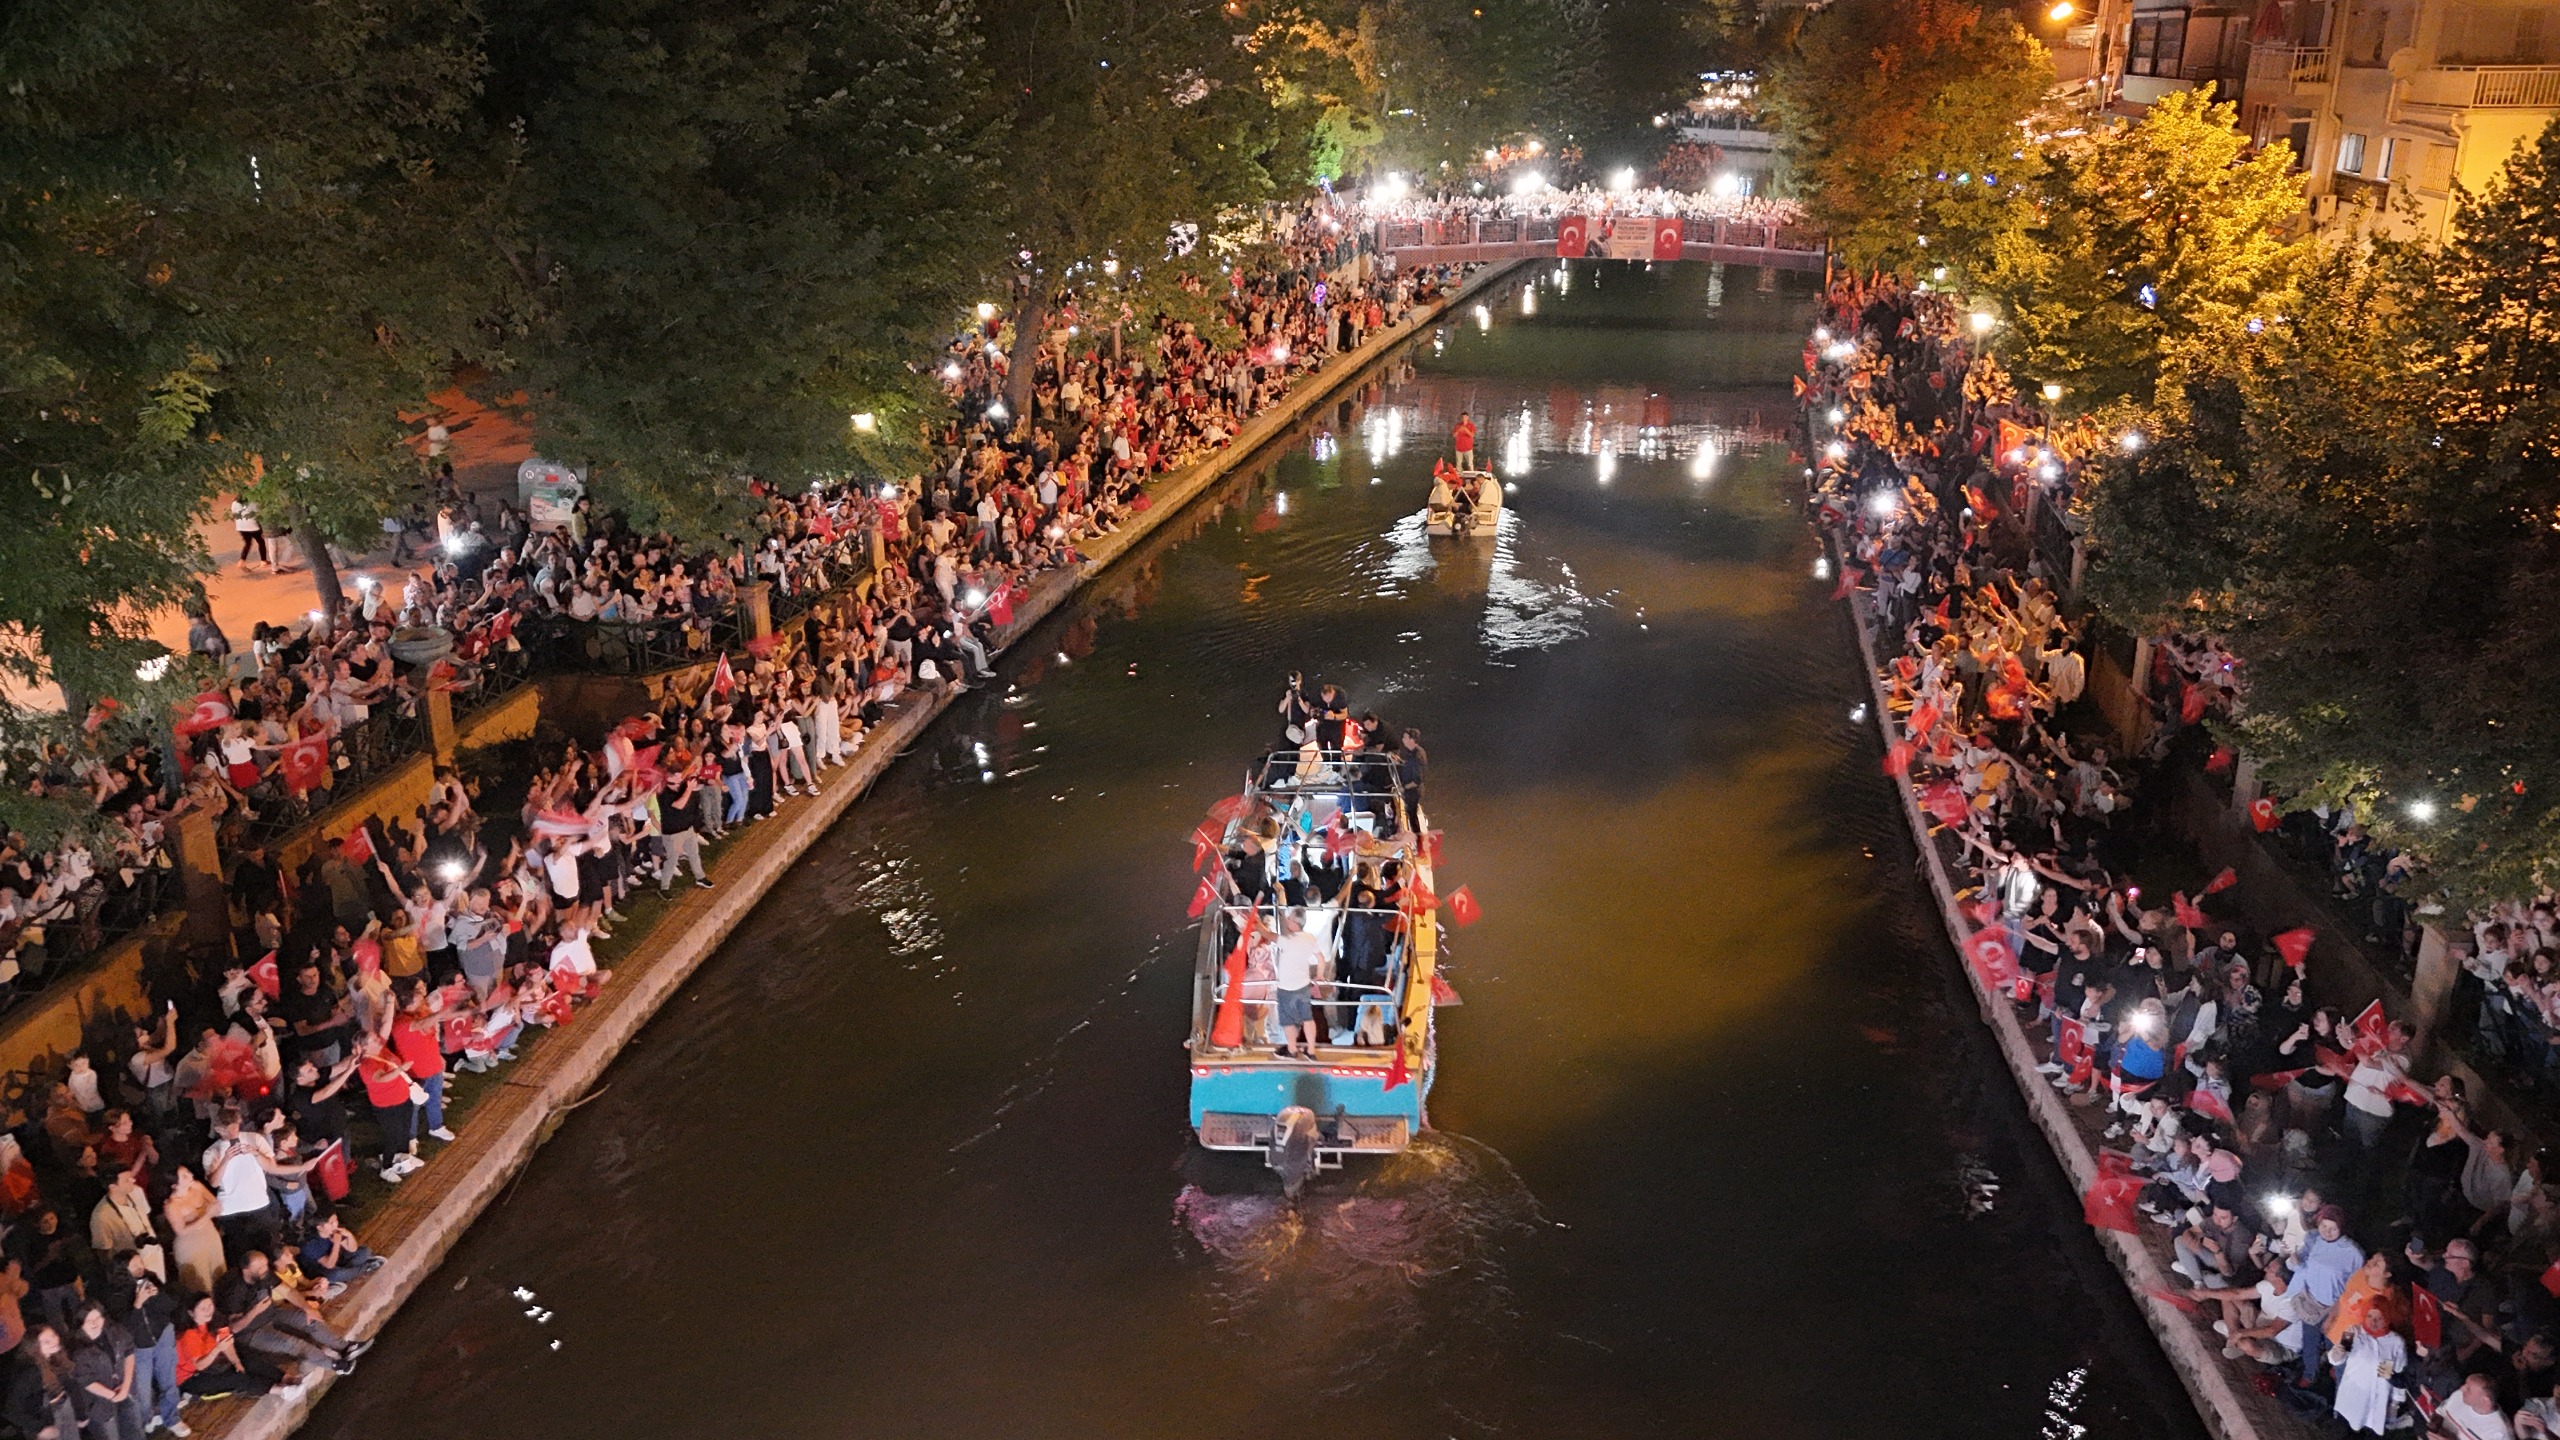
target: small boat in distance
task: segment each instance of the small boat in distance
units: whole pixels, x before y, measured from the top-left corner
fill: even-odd
[[[1490,536],[1496,533],[1503,506],[1503,488],[1497,477],[1489,471],[1467,470],[1436,472],[1426,511],[1426,532],[1433,536]]]
[[[1339,1168],[1349,1155],[1401,1152],[1426,1123],[1425,1102],[1435,1071],[1434,976],[1438,936],[1430,859],[1406,807],[1396,760],[1386,752],[1319,751],[1311,747],[1273,752],[1251,768],[1242,793],[1220,802],[1193,837],[1209,873],[1202,883],[1190,1037],[1190,1123],[1203,1148],[1261,1152],[1293,1197],[1315,1170]],[[1280,934],[1293,929],[1318,937],[1327,960],[1310,992],[1318,1042],[1303,1055],[1285,1052],[1270,954]]]

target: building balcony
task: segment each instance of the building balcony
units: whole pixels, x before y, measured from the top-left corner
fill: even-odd
[[[2406,103],[2454,109],[2560,109],[2560,65],[2510,66],[2439,66],[2420,69],[2410,76],[2403,93]]]
[[[2276,98],[2276,92],[2283,90],[2305,90],[2327,85],[2333,78],[2333,61],[2328,47],[2262,43],[2252,47],[2247,82],[2252,98]]]

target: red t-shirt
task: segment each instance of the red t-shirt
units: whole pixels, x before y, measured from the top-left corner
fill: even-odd
[[[1471,421],[1463,421],[1454,429],[1453,436],[1456,450],[1464,452],[1473,451],[1476,432]]]
[[[390,1037],[391,1043],[413,1078],[421,1081],[441,1075],[444,1069],[441,1053],[432,1025],[422,1026],[403,1015],[393,1021]]]

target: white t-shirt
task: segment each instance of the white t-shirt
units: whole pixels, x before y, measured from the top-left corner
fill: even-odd
[[[2455,1433],[2469,1440],[2513,1440],[2513,1430],[2505,1417],[2494,1405],[2485,1412],[2471,1408],[2466,1394],[2458,1391],[2444,1400],[2437,1413]]]
[[[554,850],[544,861],[549,885],[554,897],[563,902],[575,902],[580,893],[578,868],[575,857],[562,850]]]
[[[258,1158],[265,1141],[244,1134],[235,1141],[218,1141],[208,1150],[207,1169],[219,1196],[219,1213],[226,1216],[263,1210],[270,1203],[266,1173]]]
[[[1272,950],[1275,988],[1283,990],[1307,990],[1324,959],[1324,946],[1317,936],[1301,931],[1280,936]]]

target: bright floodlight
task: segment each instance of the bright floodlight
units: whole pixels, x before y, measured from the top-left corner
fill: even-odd
[[[1978,335],[1986,334],[1997,324],[1997,319],[1991,312],[1978,310],[1971,313],[1969,320],[1973,332]]]
[[[1006,418],[1007,412],[1002,400],[991,402],[984,413],[990,419],[1000,421]]]
[[[1835,426],[1842,424],[1846,417],[1844,409],[1835,407],[1827,412],[1828,423]]]
[[[997,307],[989,302],[979,302],[976,307],[977,317],[982,321],[990,320],[995,316]]]
[[[1534,171],[1523,174],[1515,180],[1511,192],[1516,195],[1526,195],[1534,193],[1544,186],[1543,176]]]
[[[2411,802],[2406,809],[2411,820],[2423,824],[2431,822],[2436,817],[2437,807],[2433,801],[2421,799]]]
[[[1637,173],[1633,168],[1622,168],[1613,173],[1610,180],[1610,189],[1614,192],[1623,193],[1630,192],[1636,187]]]
[[[1488,165],[1498,162],[1500,155],[1499,149],[1489,148],[1483,153],[1483,159]]]
[[[851,422],[854,429],[859,432],[870,433],[876,429],[876,415],[872,412],[854,412],[851,416]]]
[[[134,673],[137,680],[144,683],[154,683],[162,679],[168,672],[171,662],[171,656],[165,653],[147,660],[137,667]]]
[[[1869,499],[1868,506],[1871,513],[1879,517],[1892,517],[1899,509],[1897,495],[1889,490],[1879,490]]]
[[[2059,0],[2047,12],[2049,19],[2057,23],[2068,20],[2075,12],[2075,7],[2070,0]]]
[[[1391,172],[1383,177],[1373,188],[1373,198],[1390,203],[1404,199],[1408,192],[1407,180],[1399,173]]]
[[[2119,444],[2124,451],[2129,454],[2139,451],[2144,443],[2144,438],[2139,432],[2129,430],[2120,437]]]
[[[2059,401],[2064,392],[2063,388],[2059,383],[2047,382],[2042,387],[2042,394],[2044,399],[2049,402]]]
[[[1714,195],[1721,197],[1730,197],[1739,193],[1741,184],[1740,177],[1731,171],[1716,175],[1711,183],[1711,190]]]

